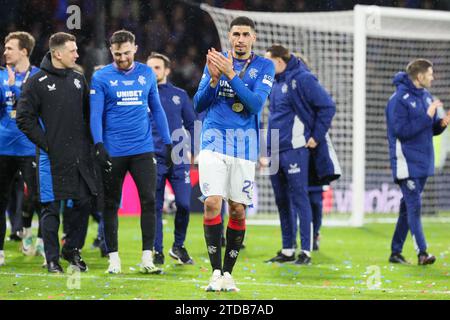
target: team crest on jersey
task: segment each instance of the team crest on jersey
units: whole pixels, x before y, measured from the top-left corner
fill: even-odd
[[[172,97],[172,102],[177,105],[179,105],[181,103],[181,99],[180,98],[178,95],[176,95]]]
[[[49,91],[49,92],[54,91],[56,91],[56,84],[51,84],[53,85],[47,85],[47,87]]]
[[[133,85],[135,81],[133,80],[130,80],[126,81],[122,81],[122,83],[126,86],[132,86]]]
[[[118,80],[112,81],[111,79],[110,82],[111,87],[115,87],[118,86]]]
[[[190,184],[190,172],[188,171],[184,171],[185,177],[185,184]]]
[[[283,94],[287,93],[288,89],[288,85],[286,83],[284,84],[283,85],[281,89],[282,93],[285,93]]]
[[[257,69],[253,68],[252,67],[249,71],[249,76],[251,79],[255,79],[257,77],[258,71]]]
[[[297,86],[297,83],[295,79],[293,79],[291,83],[292,89],[294,89],[295,90]]]
[[[290,168],[289,170],[288,168],[288,173],[290,174],[294,174],[302,172],[301,171],[301,169],[299,168],[297,163],[293,164],[289,164]]]
[[[81,89],[81,84],[79,79],[74,79],[74,84],[77,89]]]
[[[138,81],[143,87],[146,83],[145,77],[143,76],[139,76]]]

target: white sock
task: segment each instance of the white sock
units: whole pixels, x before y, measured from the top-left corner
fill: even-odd
[[[0,250],[0,256],[4,256],[4,250]]]
[[[120,261],[119,255],[118,252],[112,252],[110,253],[109,254],[109,259],[112,261]]]
[[[23,238],[27,238],[32,236],[32,229],[31,227],[29,228],[23,228]]]
[[[142,260],[144,261],[148,260],[152,260],[152,251],[150,250],[143,250],[142,253]]]
[[[311,257],[311,255],[310,251],[302,250],[303,254],[304,253],[309,257]]]
[[[281,253],[287,256],[291,256],[295,254],[295,249],[283,249],[282,248]]]

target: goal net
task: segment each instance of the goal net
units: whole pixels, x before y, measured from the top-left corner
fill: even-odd
[[[437,11],[389,8],[356,5],[353,11],[309,13],[283,13],[238,11],[217,8],[202,4],[201,8],[210,14],[217,28],[223,50],[229,49],[228,32],[230,22],[237,16],[245,15],[255,21],[258,36],[253,51],[262,55],[273,43],[279,43],[307,58],[312,70],[336,102],[337,111],[330,132],[342,170],[342,175],[324,194],[324,213],[331,213],[327,218],[328,222],[336,222],[346,225],[361,226],[368,215],[377,218],[385,214],[398,212],[401,195],[399,188],[392,182],[386,134],[385,107],[394,90],[392,79],[396,72],[403,70],[409,61],[415,58],[425,58],[434,62],[435,80],[430,92],[443,101],[445,106],[450,104],[450,13]],[[443,135],[435,139],[436,163],[436,175],[428,180],[423,196],[423,212],[433,214],[450,210],[450,147],[449,129]],[[277,211],[269,177],[259,173],[256,178],[257,192],[257,216],[268,214],[275,218]],[[263,114],[263,121],[267,121],[267,107]]]

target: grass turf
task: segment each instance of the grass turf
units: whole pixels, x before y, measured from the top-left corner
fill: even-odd
[[[20,242],[7,242],[5,246],[6,265],[0,268],[0,300],[25,299],[60,299],[64,300],[93,299],[168,299],[172,300],[239,299],[259,300],[268,299],[413,299],[450,299],[450,244],[448,236],[449,223],[424,221],[424,228],[430,250],[437,258],[437,262],[430,266],[417,266],[417,259],[410,236],[406,241],[404,255],[413,264],[406,266],[387,263],[394,224],[368,224],[360,228],[336,227],[323,227],[320,251],[313,253],[313,264],[309,266],[299,266],[292,264],[267,264],[262,261],[274,256],[281,245],[280,226],[248,226],[245,242],[246,248],[242,250],[234,270],[233,275],[241,291],[229,293],[207,293],[202,289],[208,282],[211,272],[204,242],[201,215],[192,214],[185,246],[195,261],[195,265],[189,266],[178,265],[168,254],[173,238],[173,216],[166,216],[167,222],[164,226],[164,238],[166,262],[163,267],[164,275],[145,275],[138,273],[141,254],[141,243],[139,221],[137,217],[121,217],[119,228],[119,246],[123,275],[109,275],[104,273],[107,267],[107,258],[101,258],[98,249],[91,249],[90,245],[96,233],[96,225],[92,223],[82,256],[89,266],[89,272],[78,275],[50,275],[41,267],[42,257],[25,257],[19,252]],[[63,268],[67,268],[67,263],[62,261]]]

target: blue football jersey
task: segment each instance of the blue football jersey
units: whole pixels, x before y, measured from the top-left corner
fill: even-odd
[[[224,75],[220,79],[216,88],[211,88],[209,84],[211,77],[206,66],[198,90],[194,98],[194,105],[197,112],[207,110],[203,122],[201,138],[201,151],[206,149],[230,156],[253,161],[257,160],[259,149],[259,125],[262,108],[271,90],[275,72],[273,63],[268,59],[254,55],[252,61],[248,66],[242,79],[236,76],[229,81]],[[233,59],[233,66],[237,76],[245,66],[246,60]],[[233,105],[237,102],[243,104],[244,110],[233,110]]]
[[[103,142],[110,155],[114,157],[140,154],[154,151],[154,143],[152,137],[152,129],[151,120],[147,113],[151,112],[164,144],[171,144],[167,120],[166,116],[160,101],[155,74],[147,65],[136,62],[133,68],[128,71],[119,70],[114,64],[108,65],[96,72],[93,76],[91,83],[90,103],[91,107],[91,127],[94,143]]]
[[[8,84],[8,75],[7,70],[0,71],[0,84],[2,87],[6,100],[6,101],[0,108],[0,155],[17,156],[35,156],[36,146],[18,129],[15,116],[16,112],[14,104],[19,100],[22,86],[26,77],[29,78],[39,71],[39,68],[32,66],[31,70],[21,73],[16,73],[16,78],[15,85],[11,88]]]

